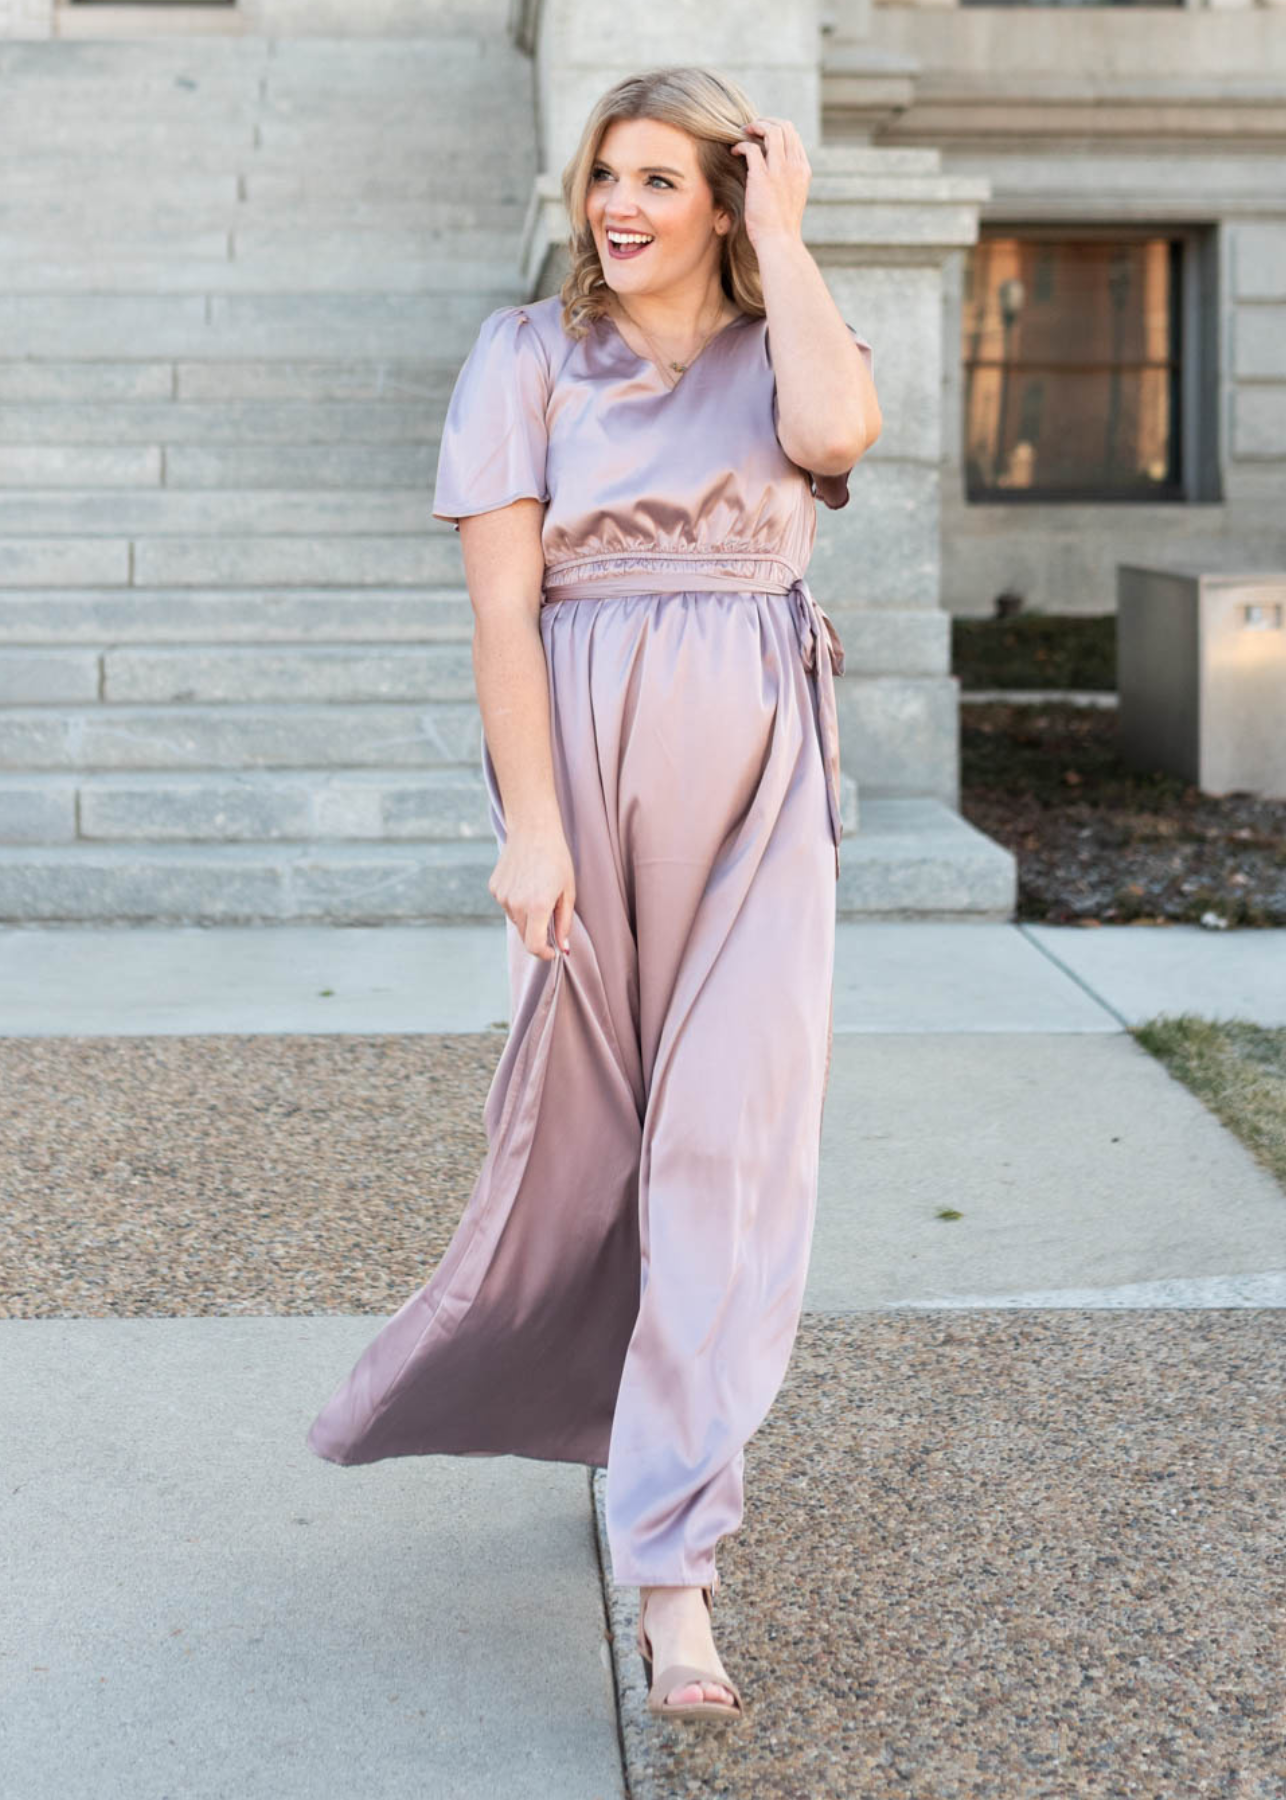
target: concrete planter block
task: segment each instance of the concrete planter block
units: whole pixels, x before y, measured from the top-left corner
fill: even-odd
[[[1121,564],[1117,597],[1119,740],[1122,757],[1136,768],[1170,770],[1208,793],[1248,792],[1275,799],[1286,798],[1286,568],[1239,572],[1233,567],[1173,567]]]

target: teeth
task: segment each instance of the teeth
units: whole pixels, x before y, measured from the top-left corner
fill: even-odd
[[[639,243],[647,243],[652,241],[652,237],[642,234],[634,234],[620,233],[609,229],[607,235],[610,241],[620,244]]]

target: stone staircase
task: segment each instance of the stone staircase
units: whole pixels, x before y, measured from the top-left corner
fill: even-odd
[[[11,920],[377,920],[495,908],[484,885],[495,856],[478,762],[481,732],[472,687],[469,610],[454,532],[429,517],[438,431],[455,372],[486,310],[520,297],[516,252],[535,153],[530,64],[482,7],[475,26],[410,40],[223,39],[11,44],[0,49],[6,101],[0,139],[0,913]]]
[[[485,884],[496,854],[479,766],[481,735],[471,670],[471,615],[454,532],[429,516],[439,428],[455,373],[486,311],[520,298],[518,247],[536,159],[531,69],[493,1],[419,39],[216,38],[4,43],[0,50],[0,754],[0,922],[348,922],[499,917]],[[940,808],[907,857],[915,801],[863,804],[862,833],[846,841],[841,910],[1006,913],[991,844]],[[961,883],[961,854],[986,873]]]

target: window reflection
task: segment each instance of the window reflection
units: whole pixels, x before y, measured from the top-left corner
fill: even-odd
[[[965,469],[967,498],[1154,498],[1179,496],[1179,242],[1161,238],[1060,240],[984,235],[967,260],[963,311]]]

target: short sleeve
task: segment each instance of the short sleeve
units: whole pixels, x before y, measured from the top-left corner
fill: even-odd
[[[549,361],[537,330],[523,306],[512,305],[496,309],[483,320],[473,346],[456,379],[443,426],[439,450],[432,515],[458,525],[458,519],[504,507],[518,498],[550,499],[546,484],[547,434],[546,412],[550,387]]]
[[[851,468],[847,472],[835,475],[821,475],[808,470],[813,496],[822,500],[832,510],[844,507],[850,498],[849,487]],[[869,372],[873,373],[873,354],[871,344],[859,335],[854,328],[845,321],[848,330],[863,357]],[[775,430],[778,422],[778,412],[776,391],[774,386],[773,413]]]

